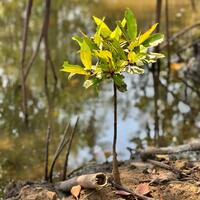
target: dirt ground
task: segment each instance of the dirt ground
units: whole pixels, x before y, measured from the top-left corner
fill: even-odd
[[[167,170],[162,167],[158,167],[151,163],[141,162],[136,162],[129,161],[121,163],[120,170],[122,185],[126,188],[137,193],[146,198],[157,200],[200,200],[200,163],[197,162],[177,161],[173,163],[174,167],[181,172],[181,176],[172,170],[171,169]],[[66,194],[55,191],[53,184],[44,184],[32,182],[17,182],[9,185],[6,192],[5,199],[10,200],[35,200],[33,199],[41,200],[45,199],[50,200],[73,200],[75,199],[70,193]],[[95,190],[86,190],[82,189],[78,198],[76,199],[84,200],[123,200],[121,199],[133,200],[140,199],[129,193],[121,190],[116,190],[110,183],[106,186],[97,191]],[[88,166],[85,168],[75,172],[71,175],[76,176],[82,174],[97,172],[101,171],[106,172],[107,176],[110,176],[111,168],[111,164],[107,163],[108,164]],[[172,165],[170,162],[170,166]]]

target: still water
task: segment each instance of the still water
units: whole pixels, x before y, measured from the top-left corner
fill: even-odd
[[[111,151],[113,123],[112,104],[112,83],[105,83],[98,95],[92,89],[86,90],[82,87],[83,81],[79,76],[68,82],[67,76],[59,71],[64,60],[68,60],[73,63],[80,63],[76,52],[78,48],[70,38],[74,35],[79,35],[81,31],[90,35],[95,29],[92,20],[93,15],[100,17],[106,16],[106,22],[113,28],[113,20],[121,19],[125,8],[129,7],[134,11],[139,23],[141,32],[154,23],[155,13],[155,0],[143,0],[139,1],[131,0],[92,0],[58,0],[52,2],[49,30],[49,42],[50,50],[59,80],[56,90],[54,87],[52,75],[49,71],[50,104],[52,111],[52,135],[50,147],[50,160],[52,158],[65,126],[68,121],[74,122],[77,116],[81,117],[70,157],[70,169],[75,168],[86,162],[93,160],[101,162],[106,160],[105,153]],[[23,118],[21,92],[19,83],[20,54],[23,23],[25,12],[26,1],[2,0],[0,4],[0,111],[0,184],[2,188],[10,179],[37,179],[43,176],[45,137],[49,119],[47,110],[48,102],[44,90],[44,45],[42,44],[39,55],[34,64],[27,81],[29,121],[29,128],[24,127]],[[197,137],[200,129],[199,100],[198,93],[191,90],[177,80],[177,74],[183,77],[188,70],[188,66],[192,66],[189,74],[200,75],[196,70],[198,65],[199,51],[195,54],[192,49],[188,47],[188,51],[183,54],[183,61],[177,61],[177,56],[171,57],[172,67],[181,64],[180,71],[172,71],[172,81],[168,88],[175,93],[177,98],[169,94],[169,99],[166,101],[164,88],[160,89],[159,111],[160,119],[161,145],[177,144],[182,143],[186,140]],[[119,99],[118,136],[118,154],[120,159],[126,159],[130,156],[125,147],[143,147],[152,144],[154,125],[154,115],[152,77],[147,69],[143,76],[126,77],[128,85],[128,92],[118,94]],[[190,5],[190,1],[186,0],[178,1],[170,0],[170,34],[179,31],[183,28],[196,22],[199,18],[199,12],[195,11],[200,7],[200,2],[196,1],[195,9]],[[31,17],[27,53],[28,59],[36,47],[38,37],[42,23],[43,11],[43,1],[35,0]],[[173,53],[194,40],[199,39],[200,31],[195,29],[187,34],[173,48]],[[166,60],[162,63],[161,80],[165,85],[166,73]],[[163,4],[161,30],[165,34],[165,13]],[[199,79],[197,75],[196,82],[192,79],[190,83],[199,92]],[[57,173],[62,168],[63,160],[63,154],[56,165]]]

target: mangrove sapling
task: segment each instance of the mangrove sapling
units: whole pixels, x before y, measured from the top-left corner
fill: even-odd
[[[76,36],[71,39],[75,40],[79,44],[80,48],[80,59],[83,65],[84,66],[74,65],[64,61],[64,63],[62,71],[70,73],[69,78],[77,74],[85,76],[84,87],[88,88],[92,86],[96,89],[98,89],[101,82],[110,78],[113,82],[114,87],[114,96],[113,100],[114,104],[114,126],[113,149],[113,176],[116,183],[120,184],[120,178],[118,169],[116,149],[117,137],[117,90],[121,92],[127,91],[127,86],[124,80],[124,73],[135,74],[143,74],[144,70],[143,68],[145,64],[154,63],[157,59],[165,57],[161,54],[147,51],[149,48],[156,46],[163,41],[165,35],[158,33],[152,34],[158,24],[154,24],[149,30],[142,34],[138,34],[137,23],[134,15],[130,9],[126,9],[123,21],[117,21],[115,29],[111,30],[104,21],[96,17],[93,17],[96,27],[96,32],[92,36],[82,35],[82,37]]]

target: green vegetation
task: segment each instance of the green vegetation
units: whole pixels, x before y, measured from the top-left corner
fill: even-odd
[[[108,27],[104,21],[96,17],[93,17],[97,28],[95,33],[90,37],[84,34],[80,37],[76,36],[72,38],[80,45],[80,58],[83,65],[84,66],[74,65],[66,61],[64,63],[62,71],[69,73],[69,78],[77,74],[85,76],[84,88],[88,88],[92,86],[98,89],[101,82],[108,79],[112,79],[114,84],[114,128],[113,151],[113,172],[114,180],[118,183],[120,183],[117,161],[116,147],[117,133],[117,90],[121,92],[127,91],[127,86],[124,80],[124,73],[133,74],[143,74],[145,64],[155,63],[157,59],[165,57],[161,54],[149,51],[149,48],[156,46],[162,42],[164,38],[164,35],[159,33],[152,34],[156,28],[158,24],[154,24],[149,30],[144,33],[138,33],[137,22],[134,15],[130,9],[126,9],[123,21],[117,21],[115,29],[113,31]]]

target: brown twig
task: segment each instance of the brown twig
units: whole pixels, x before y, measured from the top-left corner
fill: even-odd
[[[45,164],[44,179],[46,181],[48,181],[48,167],[49,153],[49,147],[51,132],[51,126],[49,123],[47,130],[46,139],[45,154]]]
[[[28,28],[31,14],[33,2],[33,0],[29,0],[27,5],[26,12],[26,16],[24,22],[24,26],[23,35],[22,44],[21,61],[21,82],[22,90],[23,106],[24,120],[26,125],[28,126],[28,116],[27,99],[26,86],[26,82],[24,70],[25,66],[26,51],[28,36]]]
[[[75,124],[72,131],[71,132],[70,136],[69,137],[69,141],[68,146],[66,152],[65,160],[63,170],[63,175],[62,180],[65,180],[66,178],[68,164],[68,160],[70,152],[73,139],[75,134],[79,119],[79,117],[77,117]]]
[[[69,131],[70,124],[68,123],[66,127],[62,138],[61,139],[59,144],[54,155],[53,160],[51,164],[51,166],[49,172],[49,179],[51,183],[53,180],[53,172],[54,166],[59,156],[63,149],[69,141],[69,139],[66,139],[67,134]]]

